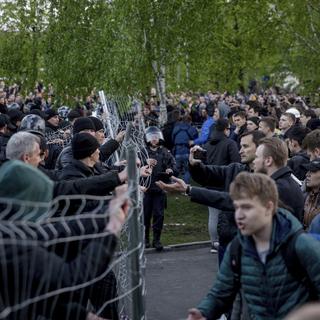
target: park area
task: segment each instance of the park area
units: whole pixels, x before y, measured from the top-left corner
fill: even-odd
[[[320,296],[320,115],[320,0],[4,0],[0,1],[0,320],[205,320],[218,319],[236,320],[259,319],[311,320],[320,319],[320,304],[316,303]]]

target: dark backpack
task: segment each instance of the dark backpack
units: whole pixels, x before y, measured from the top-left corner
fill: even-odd
[[[303,282],[309,290],[311,296],[311,300],[317,300],[317,295],[316,290],[308,276],[307,272],[301,264],[301,263],[295,249],[295,244],[297,239],[301,234],[305,233],[303,229],[300,229],[295,232],[287,239],[286,243],[281,246],[280,250],[288,271],[293,277],[299,281]],[[236,284],[240,288],[241,262],[242,247],[238,237],[236,237],[232,240],[230,248],[231,267],[235,277]]]

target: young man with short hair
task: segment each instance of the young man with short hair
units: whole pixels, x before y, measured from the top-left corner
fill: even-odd
[[[264,117],[260,120],[259,125],[259,131],[263,132],[268,138],[273,137],[275,134],[276,125],[276,121],[273,117],[267,116],[269,117]]]
[[[307,169],[303,166],[309,163],[309,158],[306,152],[302,147],[303,140],[310,131],[309,129],[302,126],[294,126],[288,134],[289,141],[288,145],[290,152],[291,158],[289,159],[287,164],[291,169],[297,178],[301,181],[305,180]]]
[[[279,196],[284,205],[301,221],[303,217],[304,197],[298,180],[292,173],[291,169],[286,166],[288,158],[288,150],[286,144],[278,138],[268,138],[262,139],[256,151],[255,158],[253,161],[254,168],[254,172],[263,173],[268,175],[275,181],[278,188]]]
[[[296,121],[294,114],[288,112],[281,115],[279,122],[279,126],[280,132],[281,130],[280,137],[284,140],[288,139],[287,135],[288,131],[293,127]]]
[[[230,138],[237,142],[240,150],[240,143],[241,137],[247,130],[247,120],[245,111],[239,111],[232,115],[233,124],[235,125],[235,130],[230,134]]]
[[[188,320],[194,320],[217,319],[231,308],[236,294],[241,290],[247,305],[250,318],[259,319],[282,319],[293,309],[305,303],[311,299],[313,289],[320,297],[320,248],[317,241],[306,234],[297,234],[302,227],[300,223],[284,209],[278,209],[278,192],[274,181],[266,175],[241,172],[230,186],[230,193],[235,209],[235,218],[239,233],[235,239],[239,245],[237,260],[231,252],[232,244],[228,246],[215,282],[208,294],[197,307],[189,310]],[[283,250],[287,247],[290,241],[295,241],[293,248],[303,271],[300,276],[295,275],[288,269]],[[312,280],[312,288],[304,281],[304,277]]]
[[[308,134],[307,135],[303,141],[303,149],[305,149],[311,161],[317,158],[320,158],[320,129],[318,129],[313,131]]]

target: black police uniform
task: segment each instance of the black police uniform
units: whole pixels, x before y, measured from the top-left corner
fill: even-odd
[[[160,238],[163,226],[164,218],[164,211],[166,204],[166,196],[163,190],[162,190],[154,183],[164,178],[166,169],[171,169],[176,173],[175,160],[169,150],[162,146],[159,146],[156,150],[152,150],[149,145],[147,148],[149,158],[157,160],[157,165],[153,169],[151,177],[151,183],[149,189],[145,192],[144,199],[144,218],[145,232],[146,246],[149,247],[149,235],[151,223],[151,217],[153,220],[152,228],[153,230],[153,247],[159,250],[162,250],[162,246],[160,242]]]

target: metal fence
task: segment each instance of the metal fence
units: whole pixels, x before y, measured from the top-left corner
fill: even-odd
[[[141,183],[137,166],[137,158],[147,157],[143,137],[143,125],[132,108],[136,108],[137,103],[131,98],[111,99],[105,97],[102,101],[108,113],[100,116],[106,127],[106,137],[114,137],[119,130],[126,129],[126,136],[118,155],[110,162],[126,159],[128,170],[128,189],[131,205],[129,216],[126,224],[124,225],[114,259],[108,264],[100,264],[104,257],[103,252],[95,251],[91,245],[97,241],[105,241],[110,238],[108,232],[101,228],[101,221],[107,221],[109,216],[108,205],[110,197],[78,196],[61,196],[48,203],[24,201],[11,199],[0,199],[0,276],[1,280],[0,297],[0,319],[82,319],[84,314],[89,311],[101,317],[111,319],[145,319],[145,309],[144,305],[145,289],[144,273],[145,267],[143,231],[144,227],[143,221]],[[148,179],[142,183],[148,185]],[[88,264],[93,261],[97,263]]]

